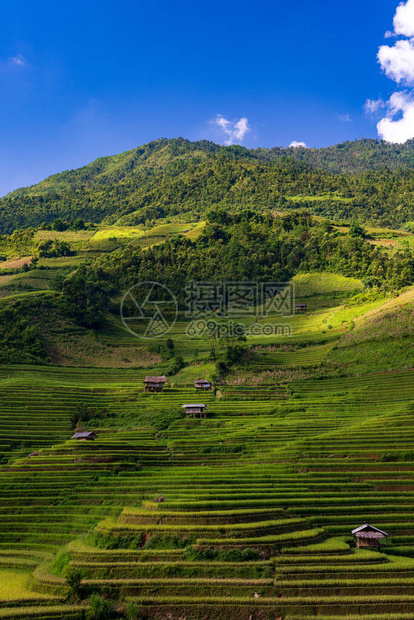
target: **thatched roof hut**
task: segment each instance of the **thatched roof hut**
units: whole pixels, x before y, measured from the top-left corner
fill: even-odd
[[[201,403],[197,404],[185,404],[181,407],[186,409],[186,417],[192,416],[193,418],[196,417],[206,417],[206,411],[208,411],[208,409],[205,404]]]
[[[97,436],[93,431],[86,431],[84,432],[79,432],[75,433],[72,437],[72,439],[76,439],[80,441],[96,440]]]
[[[196,379],[194,382],[195,388],[201,390],[206,390],[206,391],[211,389],[211,382],[207,380],[201,379]]]
[[[165,376],[146,376],[144,382],[144,390],[147,391],[157,392],[161,392],[167,380]]]
[[[352,533],[357,539],[357,548],[364,547],[380,548],[381,541],[384,537],[388,537],[389,534],[367,523],[353,530],[352,529]]]

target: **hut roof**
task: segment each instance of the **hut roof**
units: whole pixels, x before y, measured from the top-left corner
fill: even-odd
[[[148,382],[153,383],[165,383],[167,380],[165,376],[146,376],[144,382],[144,383]]]
[[[189,407],[198,408],[203,408],[208,409],[205,404],[185,404],[181,406],[183,407],[181,408],[191,408]]]
[[[379,538],[388,537],[389,534],[367,523],[353,530],[352,529],[352,534],[366,538]]]
[[[196,379],[195,382],[195,384],[204,384],[202,385],[206,384],[210,385],[211,382],[207,380],[201,379]]]
[[[93,436],[93,437],[97,437],[97,436],[93,431],[90,431],[86,432],[79,432],[75,433],[72,437],[74,439],[78,439],[87,438]]]

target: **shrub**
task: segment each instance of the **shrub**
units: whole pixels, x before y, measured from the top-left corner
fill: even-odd
[[[68,598],[73,599],[73,598],[77,599],[81,598],[82,592],[82,579],[83,575],[81,570],[77,568],[73,567],[68,567],[65,574],[65,580],[68,587],[69,587]]]
[[[77,253],[71,249],[69,243],[57,239],[53,240],[49,239],[41,242],[38,246],[38,252],[40,257],[49,258],[54,258],[64,256],[72,256]]]
[[[177,356],[171,363],[167,371],[167,375],[170,376],[177,374],[185,365],[183,357],[179,356]]]
[[[71,418],[72,428],[76,428],[80,424],[84,423],[88,421],[90,417],[90,413],[87,406],[82,402],[77,404],[76,409]]]
[[[130,601],[128,605],[126,611],[126,616],[127,620],[139,620],[140,616],[141,607],[137,602],[133,601]]]
[[[97,281],[93,272],[83,264],[76,272],[66,279],[63,283],[61,303],[61,309],[65,315],[73,319],[82,326],[89,327],[96,327],[104,321],[104,313],[108,304],[108,295],[101,283]]]
[[[150,538],[149,538],[145,545],[145,549],[178,549],[187,547],[190,542],[188,538],[182,538],[178,536],[168,535],[163,536],[161,535],[154,535]]]
[[[101,549],[139,549],[142,544],[142,533],[137,532],[137,534],[127,536],[115,535],[106,535],[96,531],[92,538],[92,544]]]
[[[189,546],[186,549],[182,559],[188,561],[203,561],[236,562],[248,562],[257,561],[260,556],[259,552],[249,548],[242,550],[236,548],[228,550],[218,549],[210,549],[198,550]]]
[[[92,595],[90,601],[90,608],[88,611],[87,616],[88,620],[108,620],[112,616],[113,612],[113,607],[112,603],[108,600],[103,598],[98,595]]]

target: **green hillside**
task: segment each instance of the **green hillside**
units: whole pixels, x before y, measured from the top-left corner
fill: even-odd
[[[414,359],[410,353],[414,291],[368,294],[361,280],[330,273],[302,273],[294,277],[297,301],[307,303],[307,311],[293,317],[269,316],[267,322],[292,324],[293,336],[248,336],[252,356],[233,367],[225,382],[218,382],[208,339],[191,340],[185,334],[185,321],[179,321],[169,335],[175,346],[172,359],[160,347],[158,357],[148,358],[148,348],[117,324],[95,332],[95,366],[112,351],[135,352],[136,358],[130,368],[76,367],[76,350],[70,366],[3,365],[0,369],[0,618],[118,618],[190,620],[207,618],[316,619],[407,620],[413,616],[414,518],[412,427],[414,392]],[[381,551],[356,549],[351,530],[367,521],[389,533]],[[82,360],[87,330],[71,333],[68,324],[59,326],[42,314],[43,329],[53,329],[54,344],[73,338]],[[142,383],[144,376],[167,373],[168,382],[162,393],[144,393]],[[201,401],[209,407],[207,419],[185,418],[181,404]],[[74,428],[95,429],[99,438],[88,443],[70,439]],[[199,395],[192,381],[201,376],[213,379],[213,390]],[[187,363],[183,369],[170,371],[171,360],[181,354]],[[391,341],[396,345],[385,363]],[[167,335],[158,343],[166,347]]]
[[[407,230],[331,221],[299,207],[302,200],[291,196],[295,208],[269,213],[268,209],[208,209],[205,219],[181,214],[128,225],[126,221],[94,223],[75,221],[25,228],[0,238],[0,619],[79,620],[300,620],[410,620],[414,613],[414,490],[413,409],[414,395],[414,234]],[[128,290],[147,281],[168,287],[176,298],[172,308],[165,288],[156,305],[169,331],[148,333]],[[381,548],[357,548],[351,530],[368,522],[387,533]],[[127,156],[102,163],[103,186],[125,169]],[[166,375],[163,392],[144,392],[144,377]],[[183,404],[205,404],[207,416],[185,415]],[[242,290],[240,314],[232,315],[232,286]],[[199,309],[213,287],[222,305]],[[95,431],[97,439],[83,442],[71,437],[78,431]],[[201,378],[209,380],[213,389],[200,393],[193,382]],[[204,147],[203,159],[220,157]],[[198,297],[197,283],[210,286]],[[276,287],[279,297],[263,293]],[[298,164],[282,162],[292,172]]]
[[[162,139],[121,154],[101,158],[82,168],[54,175],[34,186],[16,190],[0,200],[0,232],[9,233],[19,228],[49,223],[59,218],[74,221],[77,217],[91,222],[124,225],[153,225],[158,220],[172,218],[196,221],[204,218],[208,209],[220,207],[234,211],[247,207],[259,211],[277,211],[304,206],[321,216],[343,220],[357,219],[382,226],[402,226],[414,221],[413,203],[414,179],[412,170],[414,163],[413,144],[395,145],[369,140],[347,143],[323,149],[262,149],[250,150],[240,147],[223,147],[204,141],[192,143],[181,138],[172,140]]]

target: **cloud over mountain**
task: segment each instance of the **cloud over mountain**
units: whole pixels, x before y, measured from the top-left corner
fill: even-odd
[[[368,99],[365,104],[364,109],[367,114],[374,115],[386,108],[386,116],[378,122],[377,129],[379,136],[386,141],[394,143],[403,143],[414,137],[414,5],[414,0],[409,0],[400,3],[396,10],[393,22],[394,32],[387,32],[385,37],[405,37],[396,41],[394,45],[380,45],[377,58],[380,65],[386,76],[400,86],[405,86],[407,90],[395,91],[387,102],[383,102],[381,99],[377,101]]]
[[[211,122],[223,131],[226,137],[223,144],[230,145],[242,142],[245,136],[251,129],[247,118],[243,117],[238,120],[230,120],[219,114],[217,114],[216,118]]]

